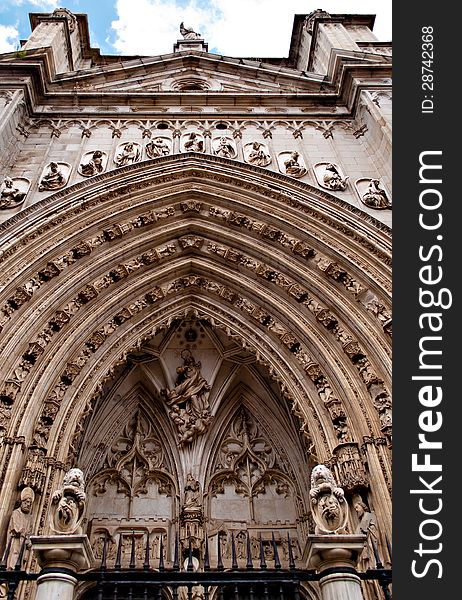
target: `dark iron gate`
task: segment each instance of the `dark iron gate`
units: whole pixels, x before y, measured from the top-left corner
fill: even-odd
[[[259,557],[256,561],[252,556],[249,537],[247,537],[246,556],[238,562],[234,537],[232,538],[230,566],[224,567],[219,537],[217,547],[217,558],[215,566],[210,565],[210,556],[207,537],[205,541],[203,556],[199,556],[189,540],[189,548],[181,553],[178,538],[175,543],[174,560],[166,565],[161,537],[160,558],[153,561],[150,556],[150,547],[148,538],[142,565],[137,558],[135,548],[135,537],[133,534],[129,564],[122,564],[122,540],[120,536],[115,562],[110,566],[107,557],[107,541],[103,547],[100,568],[73,574],[79,582],[79,599],[84,600],[162,600],[209,600],[213,597],[219,600],[300,600],[302,583],[317,581],[323,576],[313,570],[300,569],[296,566],[289,539],[287,564],[282,565],[273,535],[272,560],[267,559],[261,539]],[[6,567],[11,540],[4,553],[0,566],[0,586],[3,585],[7,600],[15,600],[20,582],[35,581],[41,573],[30,573],[23,569],[25,544],[24,542],[14,569],[7,571]],[[357,573],[362,580],[377,581],[382,589],[385,600],[390,600],[391,569],[384,568],[376,549],[373,545],[376,562],[376,568]],[[198,559],[200,567],[195,571],[194,558]],[[355,570],[346,569],[349,573]]]

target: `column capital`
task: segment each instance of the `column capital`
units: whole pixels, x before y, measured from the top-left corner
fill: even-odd
[[[303,555],[303,560],[308,569],[315,569],[321,573],[328,569],[330,573],[335,572],[338,568],[340,573],[345,568],[355,569],[360,556],[366,541],[366,535],[350,534],[333,534],[331,535],[309,535],[307,541]]]

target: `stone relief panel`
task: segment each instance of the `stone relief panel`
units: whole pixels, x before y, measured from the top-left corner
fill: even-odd
[[[201,363],[197,362],[189,350],[185,348],[181,353],[184,365],[176,367],[177,377],[174,388],[160,390],[169,409],[169,415],[178,431],[180,445],[189,443],[199,435],[203,434],[207,429],[212,419],[208,397],[209,396],[210,386],[201,373]]]
[[[51,161],[45,168],[42,173],[38,189],[40,191],[53,191],[61,189],[67,185],[71,171],[71,165],[66,162],[59,162]]]
[[[355,181],[355,186],[358,194],[361,200],[367,207],[380,210],[385,209],[391,209],[392,205],[390,197],[387,191],[383,187],[378,179],[361,178]]]
[[[130,165],[140,161],[142,154],[142,149],[141,144],[132,141],[129,141],[118,144],[114,158],[114,163],[119,167]]]
[[[247,163],[258,166],[263,167],[268,166],[271,162],[271,156],[268,149],[267,145],[259,142],[255,141],[244,145],[244,158]]]
[[[8,176],[5,176],[0,190],[0,209],[10,209],[19,206],[24,202],[30,187],[31,183],[29,179],[21,177],[16,177],[12,178]]]
[[[274,447],[268,438],[263,434],[257,421],[243,406],[235,415],[218,450],[209,487],[211,498],[210,517],[217,520],[265,523],[279,521],[286,524],[295,524],[297,515],[294,487],[280,460]]]
[[[287,175],[298,178],[303,177],[307,172],[306,166],[303,157],[296,151],[289,152],[281,152],[278,156],[278,164],[280,172]]]
[[[318,183],[323,188],[333,191],[345,191],[349,177],[344,175],[339,166],[333,163],[325,162],[319,162],[314,165],[313,169]]]
[[[78,169],[78,171],[82,176],[89,177],[103,173],[106,169],[107,165],[108,157],[107,153],[100,150],[95,150],[84,153],[82,157]]]
[[[212,143],[212,148],[215,155],[227,158],[233,159],[237,157],[237,151],[235,142],[232,137],[226,136],[221,136],[213,138]]]
[[[146,153],[149,158],[156,158],[161,156],[165,156],[171,154],[172,148],[172,142],[169,137],[158,136],[153,139],[147,143],[145,147]]]
[[[205,152],[205,145],[204,136],[194,131],[181,135],[181,142],[180,147],[182,152]]]

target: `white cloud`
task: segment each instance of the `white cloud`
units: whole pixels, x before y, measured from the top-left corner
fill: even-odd
[[[26,3],[31,5],[37,8],[37,9],[41,9],[47,11],[52,10],[60,6],[61,2],[60,0],[8,0],[11,5],[21,6]]]
[[[111,23],[116,36],[112,43],[120,54],[134,54],[153,55],[171,52],[175,41],[181,38],[178,27],[181,21],[199,31],[211,49],[215,49],[222,54],[233,56],[281,57],[288,55],[294,15],[312,12],[314,5],[308,7],[305,0],[123,0],[116,0],[117,19]],[[391,4],[379,0],[329,0],[321,2],[323,9],[333,14],[368,13],[377,15],[375,33],[380,40],[388,41],[391,36]]]
[[[18,29],[14,26],[10,25],[4,25],[0,24],[0,53],[14,52],[18,48],[19,44],[19,33]]]

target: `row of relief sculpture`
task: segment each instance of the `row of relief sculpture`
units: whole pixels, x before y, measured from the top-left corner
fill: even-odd
[[[311,486],[310,490],[311,510],[315,526],[315,535],[327,535],[347,533],[348,505],[343,489],[338,486],[331,472],[325,465],[321,464],[314,467],[311,474]],[[49,515],[49,525],[54,535],[69,535],[82,533],[81,523],[84,516],[86,501],[84,473],[79,469],[74,467],[65,474],[60,488],[52,494]],[[7,563],[8,570],[15,568],[23,543],[30,547],[29,537],[32,533],[32,509],[35,497],[34,491],[27,486],[20,493],[20,507],[13,510],[8,525],[8,534],[10,545]],[[377,547],[379,539],[375,514],[369,511],[365,503],[358,496],[353,499],[353,506],[359,519],[354,533],[368,535],[362,558],[367,569],[372,566],[372,554],[369,546]],[[198,481],[189,472],[184,490],[182,521],[192,518],[192,523],[199,512],[202,516],[202,497]]]
[[[363,203],[372,209],[388,209],[392,206],[387,193],[381,186],[378,179],[362,178],[355,182],[356,189]],[[42,172],[38,188],[40,192],[52,192],[64,188],[68,183],[72,167],[69,163],[60,161],[51,161]],[[23,177],[12,178],[5,175],[0,194],[0,209],[10,209],[22,205],[32,182]],[[312,167],[319,186],[330,191],[338,192],[346,189],[349,177],[343,174],[340,167],[330,162],[318,162]],[[105,172],[108,162],[108,154],[98,148],[87,152],[82,156],[77,172],[84,177],[91,177]],[[298,151],[285,151],[278,154],[277,161],[280,172],[294,178],[301,178],[307,174],[307,167]],[[142,160],[143,149],[140,143],[126,140],[117,146],[113,161],[117,167],[129,166]],[[267,167],[272,161],[267,145],[255,141],[243,145],[244,162],[260,167]],[[224,158],[235,159],[238,155],[234,139],[225,135],[212,139],[212,149],[214,154]],[[146,156],[152,159],[172,154],[172,142],[169,138],[159,136],[148,142],[145,147]],[[182,152],[205,152],[205,137],[194,131],[183,136],[180,147]]]

